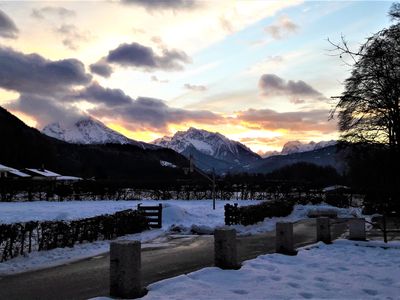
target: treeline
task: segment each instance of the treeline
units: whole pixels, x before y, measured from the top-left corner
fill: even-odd
[[[166,178],[149,180],[84,180],[68,184],[52,181],[20,180],[4,179],[0,180],[0,201],[27,201],[42,200],[55,201],[78,200],[105,200],[109,199],[118,200],[151,199],[157,200],[178,199],[212,199],[211,183],[195,174],[191,174],[185,179]],[[261,200],[303,196],[310,198],[321,196],[321,189],[328,185],[341,183],[341,178],[332,167],[322,167],[305,163],[301,163],[286,167],[269,174],[229,174],[223,177],[217,177],[216,184],[216,199],[235,200],[257,199]]]

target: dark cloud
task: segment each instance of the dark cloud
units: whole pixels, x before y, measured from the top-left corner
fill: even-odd
[[[278,21],[275,23],[266,27],[265,30],[272,38],[277,39],[281,39],[285,37],[285,35],[289,34],[294,33],[298,30],[298,25],[296,24],[286,16],[281,16]]]
[[[183,70],[183,65],[191,62],[191,60],[185,52],[173,49],[171,50],[163,49],[161,55],[157,55],[152,48],[134,42],[130,44],[122,44],[115,49],[110,51],[106,59],[108,62],[118,64],[124,66],[132,66],[143,69],[148,71],[158,69],[169,71],[174,70]]]
[[[249,109],[249,110],[236,113],[238,121],[241,121],[248,126],[255,129],[284,129],[294,131],[313,131],[332,132],[336,131],[336,122],[328,122],[330,111],[321,109],[316,110],[293,112],[278,112],[268,109],[262,109],[258,110],[254,109]]]
[[[18,29],[12,19],[6,14],[1,10],[0,11],[0,37],[6,38],[10,38],[14,39],[17,38],[19,30]]]
[[[63,45],[71,50],[76,50],[78,49],[81,42],[85,42],[89,40],[90,38],[90,34],[86,32],[85,33],[80,31],[75,25],[71,24],[63,24],[59,27],[55,28],[55,32],[61,35]]]
[[[184,84],[184,88],[190,90],[194,91],[198,91],[202,92],[207,90],[207,87],[203,85],[196,85],[188,84]]]
[[[172,10],[191,9],[195,8],[200,5],[199,4],[200,1],[190,0],[122,0],[123,3],[128,4],[133,4],[141,6],[151,11],[152,10],[164,10],[168,9]]]
[[[47,15],[48,16],[54,16],[64,18],[73,17],[76,15],[75,11],[67,9],[63,7],[59,7],[47,6],[48,7],[43,7],[39,9],[33,9],[31,15],[33,18],[40,19],[45,19]]]
[[[111,66],[104,60],[100,60],[100,61],[90,65],[90,70],[91,72],[106,78],[110,77],[113,71]]]
[[[278,76],[274,74],[265,74],[261,76],[258,84],[261,91],[264,95],[286,95],[296,97],[303,97],[324,98],[322,94],[306,83],[302,80],[296,81],[291,80],[287,81]]]
[[[21,94],[21,96],[13,102],[4,106],[8,109],[15,110],[34,117],[34,119],[38,122],[39,128],[42,128],[50,123],[57,121],[66,123],[71,122],[71,123],[77,120],[83,116],[83,113],[75,107],[66,104],[61,102],[57,99],[50,97],[41,95],[25,94]]]
[[[37,54],[25,54],[15,51],[10,48],[0,48],[0,87],[9,90],[13,90],[21,93],[34,94],[39,94],[44,95],[50,93],[61,93],[73,86],[78,85],[85,85],[89,83],[91,79],[90,75],[86,73],[83,63],[76,59],[66,59],[55,61],[48,60]]]
[[[131,129],[136,128],[149,129],[157,131],[166,131],[167,125],[171,123],[178,124],[189,121],[205,123],[212,123],[221,122],[223,118],[209,111],[199,110],[189,110],[170,107],[164,101],[157,99],[144,97],[140,97],[128,104],[111,107],[109,106],[100,106],[90,110],[90,113],[98,117],[105,117],[118,119]]]
[[[96,82],[93,83],[75,94],[73,98],[86,100],[93,103],[98,104],[103,104],[109,107],[113,107],[123,105],[128,105],[133,103],[133,99],[127,95],[120,89],[115,89],[105,88],[101,86]]]

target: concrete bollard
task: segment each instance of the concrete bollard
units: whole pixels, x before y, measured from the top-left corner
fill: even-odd
[[[141,281],[141,245],[140,241],[116,241],[110,243],[110,294],[112,297],[127,298],[137,298],[142,296],[147,292],[142,288]]]
[[[331,238],[330,223],[330,219],[327,217],[321,217],[316,219],[317,235],[317,241],[321,241],[327,244],[331,243]]]
[[[224,269],[236,269],[240,268],[237,257],[236,234],[236,230],[228,228],[219,228],[214,230],[214,258],[215,266]]]
[[[352,240],[366,240],[366,234],[365,223],[365,219],[363,218],[355,218],[350,220],[349,221],[349,239]]]
[[[276,224],[276,252],[279,253],[290,255],[296,255],[297,253],[294,248],[293,227],[293,223],[287,222],[279,222],[277,223]]]

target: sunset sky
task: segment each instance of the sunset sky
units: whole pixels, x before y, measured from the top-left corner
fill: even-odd
[[[133,0],[116,1],[4,1],[0,2],[0,105],[13,112],[30,125],[41,129],[50,122],[58,121],[68,124],[87,114],[133,139],[148,141],[186,129],[191,126],[221,133],[235,140],[241,141],[255,151],[261,152],[280,149],[287,140],[315,141],[337,139],[336,122],[327,120],[334,102],[329,98],[340,94],[343,80],[349,75],[350,68],[331,52],[332,47],[327,40],[339,41],[342,33],[355,50],[369,35],[389,25],[387,13],[392,2],[378,1],[252,1],[210,1],[172,0],[159,1]]]

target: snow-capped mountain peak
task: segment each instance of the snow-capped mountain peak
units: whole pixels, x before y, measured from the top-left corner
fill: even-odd
[[[91,117],[86,117],[76,121],[75,123],[68,125],[58,122],[53,123],[48,125],[43,128],[42,133],[54,138],[71,143],[80,144],[104,144],[108,143],[119,144],[132,144],[146,149],[145,143],[132,140],[106,126],[101,122]]]
[[[236,141],[231,140],[219,133],[210,132],[202,129],[198,129],[191,127],[188,130],[176,132],[173,137],[165,137],[155,140],[152,144],[172,149],[185,155],[193,148],[197,151],[216,159],[228,162],[234,165],[236,165],[260,159],[259,155],[253,152],[246,146]]]
[[[308,143],[303,143],[299,141],[290,141],[284,144],[284,145],[280,154],[282,155],[286,155],[295,153],[299,153],[304,152],[316,150],[330,146],[335,145],[336,141],[332,140],[330,141],[321,141],[317,143],[316,143],[312,141]]]

